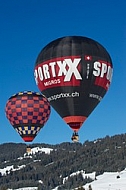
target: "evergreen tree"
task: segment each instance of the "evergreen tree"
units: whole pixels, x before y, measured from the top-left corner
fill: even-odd
[[[90,184],[89,186],[89,190],[92,190],[92,188]]]
[[[81,186],[81,187],[78,188],[78,190],[85,190],[85,188]]]
[[[125,141],[126,137],[126,133],[121,135],[116,135],[112,137],[107,136],[102,139],[98,139],[94,142],[95,141],[87,141],[83,144],[64,143],[56,145],[34,144],[33,147],[39,146],[40,147],[46,147],[55,149],[49,154],[41,153],[40,151],[36,154],[31,154],[30,156],[24,157],[24,153],[26,153],[26,145],[24,144],[8,143],[0,145],[0,169],[7,168],[5,167],[14,165],[14,170],[8,170],[4,176],[1,172],[0,174],[0,190],[3,188],[9,188],[14,189],[27,186],[28,185],[32,186],[34,185],[38,186],[38,181],[41,180],[40,190],[49,190],[58,186],[63,190],[66,189],[83,188],[83,185],[89,183],[93,180],[89,178],[83,178],[83,170],[89,173],[96,171],[96,177],[101,174],[105,171],[107,172],[111,171],[115,172],[125,170],[126,162],[126,143]],[[78,173],[75,175],[70,175],[76,172]],[[64,178],[66,178],[66,180],[63,185]],[[79,173],[76,171],[82,171]],[[22,168],[19,166],[24,166]],[[89,187],[91,190],[92,187]]]

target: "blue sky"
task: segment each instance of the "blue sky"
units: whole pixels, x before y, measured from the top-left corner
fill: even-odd
[[[107,135],[113,136],[111,135],[121,134],[126,132],[126,71],[126,12],[125,10],[126,4],[125,0],[116,1],[112,0],[101,1],[101,0],[94,1],[90,0],[20,0],[0,0],[0,79],[0,139],[0,143],[13,142],[19,143],[20,142],[24,142],[10,124],[5,115],[5,104],[10,96],[21,91],[28,90],[39,92],[39,90],[35,83],[33,72],[36,59],[41,49],[50,42],[60,37],[76,35],[85,36],[94,39],[103,45],[109,53],[113,62],[114,70],[112,82],[110,88],[104,98],[84,123],[79,132],[80,140],[82,143],[87,140],[92,140],[104,137]],[[50,117],[48,121],[33,142],[35,143],[39,142],[51,144],[55,144],[65,142],[71,142],[72,131],[64,122],[56,112],[52,109]]]

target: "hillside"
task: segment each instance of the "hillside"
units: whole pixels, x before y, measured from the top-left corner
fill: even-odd
[[[87,185],[84,186],[85,190],[89,190],[89,185],[92,187],[92,190],[125,190],[126,188],[126,170],[123,170],[119,172],[104,172],[104,174],[97,176],[97,180],[94,181],[89,184],[85,184]]]
[[[38,187],[39,190],[51,190],[57,187],[57,190],[69,189],[73,189],[91,182],[97,178],[97,176],[102,174],[105,172],[119,172],[124,170],[126,166],[126,134],[123,134],[114,136],[111,137],[107,136],[102,139],[98,139],[94,141],[87,141],[83,144],[79,143],[64,143],[55,145],[41,144],[31,144],[32,148],[30,153],[26,153],[26,144],[20,143],[21,144],[11,143],[1,144],[0,147],[0,189],[4,190],[8,188],[13,189],[24,187]]]

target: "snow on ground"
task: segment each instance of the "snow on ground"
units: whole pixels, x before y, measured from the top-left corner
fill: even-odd
[[[126,190],[126,169],[120,172],[104,172],[102,175],[96,176],[96,181],[95,178],[95,172],[87,174],[83,170],[72,173],[70,176],[78,175],[80,172],[85,180],[86,177],[89,177],[93,179],[94,181],[83,186],[86,189],[84,190],[89,190],[89,185],[91,185],[92,189],[95,190]],[[46,148],[34,147],[36,148],[31,148],[31,152],[26,154],[24,154],[24,159],[29,153],[29,156],[33,154],[40,153],[44,152],[46,154],[50,154],[51,150],[52,151],[54,150],[50,148]],[[6,175],[7,173],[8,172],[18,170],[25,166],[26,165],[18,166],[18,168],[14,168],[13,164],[12,166],[7,166],[6,168],[0,169],[0,173],[3,175]],[[14,190],[38,190],[38,187],[25,187],[27,188],[13,189]],[[65,177],[63,180],[63,182],[64,184],[66,180],[67,182],[68,177]],[[56,190],[59,188],[57,187],[52,190]],[[9,189],[7,190],[12,190],[10,189]],[[22,158],[23,160],[23,157]]]
[[[0,172],[2,176],[7,174],[8,173],[9,175],[10,171],[14,171],[19,170],[25,167],[25,165],[18,166],[17,168],[13,168],[15,167],[12,165],[10,166],[8,166],[2,169],[0,169]]]
[[[88,177],[92,178],[94,181],[83,186],[86,189],[84,190],[89,190],[89,185],[91,185],[92,189],[93,190],[126,190],[126,169],[120,172],[104,172],[102,175],[96,176],[96,180],[94,180],[95,178],[94,179],[95,175],[95,172],[86,174],[83,170],[81,171],[79,171],[71,174],[71,176],[74,175],[79,174],[81,172],[81,173],[83,177],[83,178]],[[67,181],[68,177],[67,177],[63,179],[64,184],[66,179]],[[56,190],[59,188],[57,187],[56,187],[52,190]],[[77,187],[76,190],[78,189]]]
[[[34,147],[33,149],[32,147],[30,152],[24,154],[24,157],[28,157],[26,156],[29,155],[35,154],[39,152],[40,153],[50,154],[51,150],[52,151],[54,150],[51,148],[46,148],[40,147],[42,148],[38,147]]]
[[[12,170],[14,168],[13,165],[11,166],[7,166],[6,168],[0,169],[0,172],[2,176],[7,174],[6,173],[6,172]]]
[[[23,156],[24,157],[20,157],[17,159],[21,160],[25,158],[32,158],[32,154],[33,155],[37,153],[41,153],[50,154],[52,150],[53,152],[53,149],[52,148],[48,148],[40,147],[42,148],[38,147],[33,147],[35,148],[31,148],[30,152],[25,153]]]
[[[86,188],[85,189],[85,190],[89,190],[89,185],[91,185],[92,189],[93,190],[126,190],[126,169],[120,172],[104,172],[103,174],[96,177],[97,180],[92,181],[94,182],[89,183],[82,187]],[[38,188],[36,187],[27,187],[25,188],[13,189],[14,190],[38,190]],[[86,177],[88,175],[89,177],[93,176],[94,178],[94,172],[89,174],[87,174],[83,172],[83,173]],[[80,172],[76,172],[76,174],[74,173],[71,175],[75,175],[79,173]],[[59,188],[57,187],[52,190],[56,190]],[[11,188],[7,190],[12,190]]]
[[[97,180],[94,181],[90,183],[85,185],[84,188],[85,186],[85,190],[88,190],[89,185],[91,185],[92,189],[95,190],[126,190],[126,169],[120,172],[104,172],[103,174],[96,177]],[[118,178],[119,177],[121,178]]]
[[[76,176],[74,175],[79,175],[81,172],[83,179],[91,177],[90,178],[93,180],[95,180],[96,172],[90,173],[85,173],[85,171],[81,170],[82,171],[78,171],[71,174],[70,175],[69,177]],[[68,177],[64,177],[66,178],[63,178],[63,185],[68,179]]]
[[[28,157],[28,158],[32,158],[32,154],[35,154],[39,152],[40,153],[50,154],[51,150],[52,151],[54,150],[51,148],[46,148],[34,147],[36,148],[31,148],[31,151],[29,153],[25,153],[24,156],[25,157],[21,157],[17,159],[21,160]],[[14,167],[12,164],[11,166],[7,166],[4,168],[0,169],[0,172],[2,176],[7,174],[8,173],[9,175],[10,171],[14,171],[22,169],[24,167],[26,167],[26,165],[22,165],[17,167],[18,168],[14,168]],[[42,161],[40,160],[34,160],[34,162],[38,161]]]
[[[25,188],[13,189],[6,189],[9,190],[38,190],[38,187],[23,187]]]
[[[36,147],[31,149],[31,153],[34,154],[38,152],[42,152],[46,154],[50,154],[51,150],[52,151],[54,150],[51,148],[44,148]]]

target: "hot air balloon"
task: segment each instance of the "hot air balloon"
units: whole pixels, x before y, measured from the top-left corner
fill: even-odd
[[[15,94],[9,98],[6,104],[5,110],[6,116],[14,128],[19,134],[25,142],[32,142],[40,130],[44,125],[47,121],[50,115],[50,105],[48,101],[42,94],[30,91],[23,91],[25,92],[20,92],[16,94]]]
[[[86,37],[80,36],[69,36],[65,37],[59,38],[51,42],[42,49],[38,56],[36,60],[34,74],[36,83],[39,89],[47,98],[52,106],[69,126],[74,132],[72,138],[73,141],[78,141],[78,131],[84,122],[102,99],[106,93],[110,85],[112,77],[113,70],[112,61],[110,56],[106,49],[100,44],[94,40]]]

